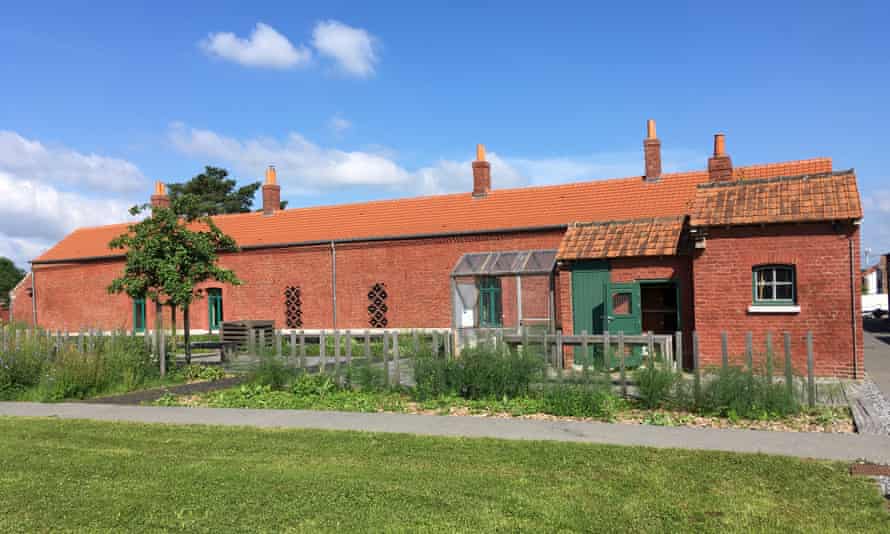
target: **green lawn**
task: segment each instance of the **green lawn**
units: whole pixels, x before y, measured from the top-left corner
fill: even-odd
[[[890,516],[872,481],[850,477],[844,464],[801,461],[777,457],[559,443],[437,438],[384,434],[127,424],[0,417],[0,532],[69,531],[145,531],[180,530],[213,532],[240,531],[490,531],[494,530],[563,531],[821,531],[890,531]]]

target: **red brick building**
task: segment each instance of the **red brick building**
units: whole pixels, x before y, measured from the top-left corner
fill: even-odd
[[[661,172],[661,146],[650,120],[642,176],[549,186],[508,189],[492,188],[491,168],[481,147],[472,168],[475,190],[465,193],[278,211],[280,191],[272,168],[263,187],[263,212],[214,217],[217,225],[237,241],[242,251],[220,258],[245,283],[239,287],[203,287],[204,299],[191,314],[194,329],[212,329],[220,319],[274,319],[278,328],[401,328],[540,325],[569,334],[582,331],[683,332],[689,349],[692,329],[698,331],[703,365],[721,362],[721,334],[726,331],[731,357],[744,355],[745,332],[752,332],[755,347],[761,351],[769,331],[780,348],[782,332],[791,332],[794,365],[805,368],[805,332],[813,331],[817,374],[828,376],[862,376],[862,337],[859,316],[859,225],[861,207],[854,171],[833,171],[830,158],[734,167],[719,133],[706,169],[671,174]],[[76,230],[33,262],[32,275],[14,291],[13,318],[51,329],[104,328],[138,328],[153,321],[153,307],[104,290],[122,270],[122,256],[106,247],[111,239],[126,230],[126,224]],[[457,276],[454,269],[461,266],[494,276]],[[159,205],[169,202],[160,184],[151,201]],[[537,261],[531,277],[516,276]],[[469,281],[474,291],[461,293]]]

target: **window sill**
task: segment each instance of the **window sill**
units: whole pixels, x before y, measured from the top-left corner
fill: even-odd
[[[748,308],[748,313],[780,314],[795,314],[800,313],[800,305],[750,305]]]

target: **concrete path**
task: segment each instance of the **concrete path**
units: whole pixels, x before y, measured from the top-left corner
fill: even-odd
[[[567,441],[590,443],[772,454],[845,461],[861,460],[890,464],[890,437],[847,434],[801,433],[740,430],[701,429],[587,422],[563,422],[457,416],[436,416],[401,414],[373,414],[288,410],[198,408],[127,406],[74,403],[52,404],[15,402],[1,402],[0,416],[23,416],[156,423],[217,425],[406,433],[433,436]]]

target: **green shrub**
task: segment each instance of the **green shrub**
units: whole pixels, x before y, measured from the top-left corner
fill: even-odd
[[[348,385],[353,385],[357,386],[364,391],[382,391],[386,389],[386,377],[383,369],[365,364],[363,365],[355,365],[347,369],[345,376],[345,380]]]
[[[288,368],[283,361],[274,356],[267,356],[265,355],[260,357],[259,364],[252,374],[251,381],[262,386],[268,386],[270,389],[278,391],[283,390],[295,377],[295,370]]]
[[[597,384],[577,384],[566,383],[562,384],[552,384],[545,386],[542,393],[543,412],[558,416],[612,418],[620,406],[620,401],[608,388]]]
[[[678,374],[671,370],[657,365],[640,368],[634,371],[634,378],[638,386],[641,403],[646,408],[653,409],[661,406],[672,400],[674,395],[676,386],[681,378]]]
[[[340,389],[331,376],[323,374],[311,374],[305,373],[298,376],[291,387],[291,392],[298,397],[324,397]]]
[[[417,399],[423,401],[434,398],[460,394],[462,387],[462,369],[460,364],[454,360],[448,360],[433,357],[428,353],[415,359],[414,371],[415,383],[415,395]]]
[[[459,371],[452,372],[453,379],[457,381],[459,375],[461,397],[472,399],[478,399],[490,397],[515,397],[529,394],[529,384],[541,377],[544,366],[543,358],[531,351],[522,351],[504,346],[498,347],[481,344],[473,348],[466,349],[461,352],[460,358],[456,360]]]
[[[183,368],[179,371],[184,379],[187,381],[215,381],[223,379],[225,376],[225,372],[219,367],[196,364],[192,364]]]
[[[753,419],[792,415],[800,412],[800,405],[793,392],[789,393],[784,384],[774,382],[767,376],[752,373],[739,367],[732,367],[713,369],[710,379],[704,381],[701,398],[698,403],[697,409],[704,413]]]

